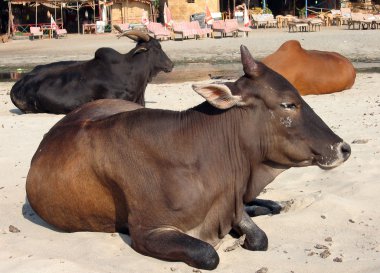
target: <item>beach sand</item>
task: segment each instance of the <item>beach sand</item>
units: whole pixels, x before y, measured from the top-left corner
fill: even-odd
[[[380,206],[379,192],[380,158],[380,73],[359,73],[352,89],[329,95],[303,97],[320,117],[341,137],[352,146],[352,154],[349,160],[336,169],[325,171],[317,167],[293,168],[281,174],[268,186],[260,197],[281,202],[287,207],[280,215],[255,217],[254,221],[268,234],[270,248],[265,252],[253,252],[240,248],[227,252],[223,250],[234,243],[232,236],[226,236],[218,250],[220,264],[214,272],[255,272],[260,269],[264,272],[290,273],[321,272],[380,272],[380,218],[378,210]],[[0,82],[0,272],[50,272],[199,272],[183,263],[161,261],[135,252],[130,246],[130,239],[127,235],[87,232],[65,233],[55,230],[42,221],[27,204],[25,196],[25,181],[32,157],[44,134],[63,116],[44,114],[21,114],[10,101],[9,92],[14,83]],[[225,60],[239,60],[239,44],[247,44],[253,55],[261,58],[275,50],[286,39],[298,39],[309,49],[335,50],[347,56],[352,60],[380,61],[380,31],[349,31],[342,29],[324,30],[316,33],[292,34],[282,31],[256,31],[247,39],[240,38],[234,39],[169,42],[162,43],[169,56],[177,62],[193,58],[208,63],[215,61],[214,55],[218,55],[214,47],[223,52]],[[125,45],[110,35],[87,38],[72,36],[67,39],[40,41],[14,41],[0,46],[0,66],[16,66],[28,63],[45,63],[50,61],[68,59],[68,49],[56,47],[64,41],[74,47],[70,56],[88,58],[93,54],[94,49],[109,43],[118,50]],[[146,93],[147,107],[180,110],[193,106],[204,100],[191,89],[192,82],[179,83],[149,84]]]

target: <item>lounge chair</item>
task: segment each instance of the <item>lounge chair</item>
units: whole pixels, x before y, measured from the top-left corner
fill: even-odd
[[[174,38],[176,38],[176,34],[182,35],[181,36],[182,40],[184,39],[188,39],[192,36],[195,39],[197,39],[198,35],[198,31],[192,28],[190,22],[181,22],[177,23],[173,23],[173,28]]]
[[[268,22],[265,17],[259,14],[252,14],[252,26],[257,28],[258,30],[258,28],[264,26],[262,27],[266,28],[268,24]]]
[[[355,29],[355,25],[358,25],[358,29],[367,29],[372,28],[376,26],[376,17],[372,14],[355,13],[351,13],[351,18],[348,22],[348,29],[352,28],[351,27],[352,25],[353,29]]]
[[[293,19],[293,20],[288,22],[288,24],[289,32],[294,31],[292,32],[299,31],[303,31],[305,32],[310,31],[310,25],[309,20],[305,19]]]
[[[233,29],[237,29],[238,32],[243,32],[246,37],[248,37],[248,33],[252,31],[252,29],[248,27],[243,26],[239,26],[237,19],[225,19],[225,23],[227,28]]]
[[[219,32],[222,38],[227,36],[227,34],[232,34],[232,37],[237,37],[238,35],[238,30],[236,27],[232,26],[226,26],[226,25],[225,21],[219,20],[218,21],[214,21],[213,26],[212,24],[213,37],[215,37],[215,32]]]
[[[129,23],[123,23],[121,24],[115,24],[114,27],[119,33],[122,33],[128,30],[130,30],[130,26]]]
[[[316,31],[318,27],[320,32],[321,29],[321,25],[322,27],[323,21],[321,19],[317,18],[314,18],[309,20],[309,30],[312,31]]]
[[[67,37],[67,30],[63,28],[59,28],[59,26],[57,25],[54,30],[55,34],[57,39],[63,37]]]
[[[372,28],[372,29],[376,28],[376,17],[372,14],[363,14],[363,20],[361,22],[362,29],[367,29]]]
[[[342,8],[340,9],[341,13],[341,23],[342,25],[347,24],[351,17],[351,9],[349,8]]]
[[[35,37],[40,37],[38,38],[43,39],[43,32],[40,27],[30,27],[30,34],[32,35],[30,35],[32,38],[33,41]]]
[[[160,23],[154,22],[150,22],[147,26],[148,31],[154,35],[154,38],[162,40],[165,39],[170,39],[171,37],[171,31],[167,29]]]
[[[204,37],[208,37],[208,36],[212,35],[212,29],[210,28],[201,28],[199,23],[200,22],[196,20],[191,22],[190,21],[191,28],[197,31],[198,38]]]

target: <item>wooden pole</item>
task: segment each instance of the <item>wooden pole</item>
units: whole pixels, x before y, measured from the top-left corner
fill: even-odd
[[[13,18],[11,7],[11,3],[9,0],[8,5],[8,24],[7,35],[9,36],[11,32],[12,29],[12,36],[13,34],[13,20],[12,16]]]
[[[93,17],[91,18],[94,18],[90,21],[93,23],[95,22],[95,1],[93,1],[91,6],[93,10]]]
[[[35,8],[35,25],[37,28],[37,7],[38,3],[36,0],[35,5],[36,5]]]
[[[64,28],[64,26],[62,25],[64,25],[63,10],[63,3],[62,1],[60,6],[61,12],[61,16],[62,28]]]
[[[127,23],[129,19],[128,16],[129,18],[128,13],[128,7],[129,5],[128,0],[127,0],[126,4],[127,2],[126,9],[126,19]]]
[[[79,15],[79,4],[77,0],[77,24],[78,34],[80,34],[80,30]]]

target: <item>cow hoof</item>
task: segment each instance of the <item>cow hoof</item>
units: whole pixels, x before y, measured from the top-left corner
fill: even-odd
[[[266,251],[268,248],[268,239],[266,234],[265,233],[265,232],[258,228],[259,229],[254,230],[253,233],[252,233],[248,235],[247,233],[247,236],[243,246],[245,248],[252,251]]]
[[[283,208],[279,204],[275,202],[270,200],[260,199],[255,199],[255,200],[251,202],[246,204],[245,209],[245,210],[251,218],[252,217],[263,215],[275,214],[279,214]]]
[[[218,266],[219,262],[219,257],[217,253],[214,248],[210,245],[210,246],[205,247],[202,249],[194,249],[193,255],[189,255],[193,257],[193,261],[188,263],[191,266],[195,267],[199,269],[212,270],[216,268]]]

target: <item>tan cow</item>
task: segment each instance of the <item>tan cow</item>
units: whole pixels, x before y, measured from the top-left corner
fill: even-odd
[[[355,69],[349,60],[336,52],[332,52],[312,50],[304,50],[298,40],[290,40],[281,45],[277,51],[263,59],[262,62],[275,71],[285,77],[288,81],[294,85],[301,95],[318,94],[326,94],[343,91],[352,87],[355,81],[356,75]]]

